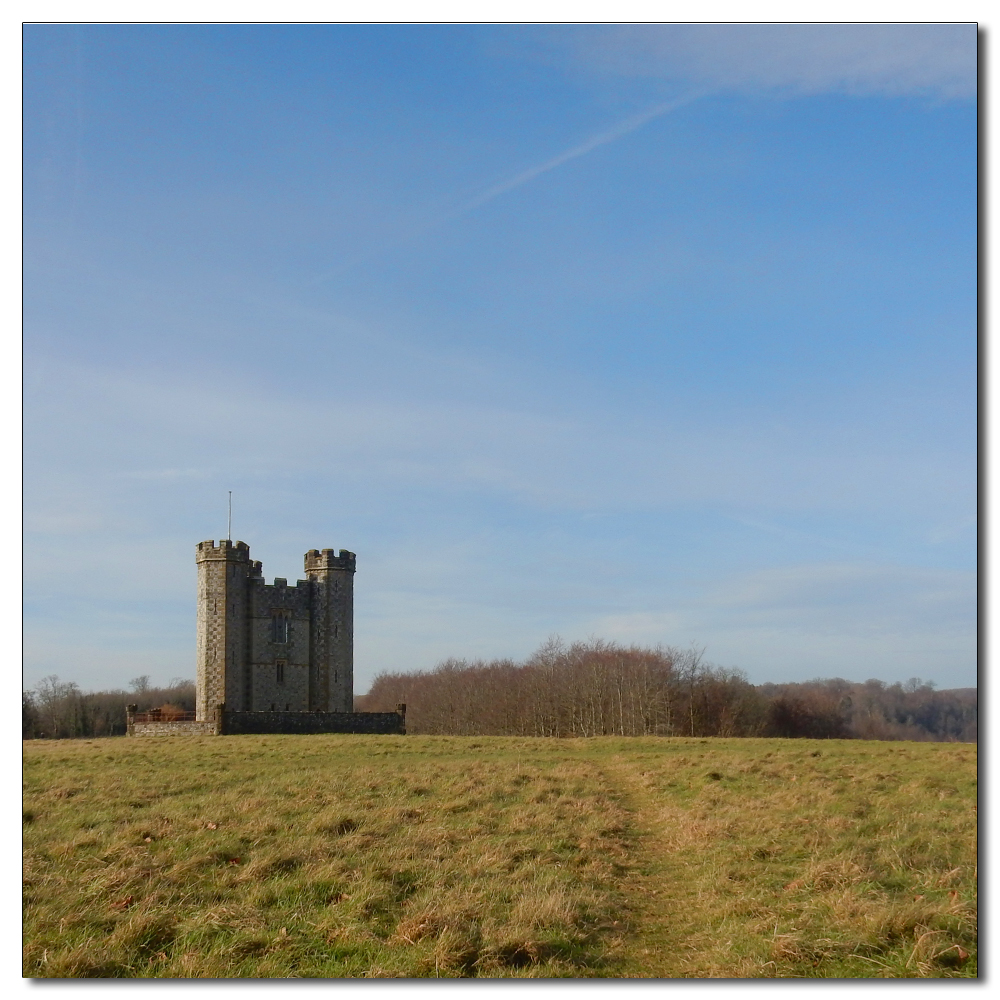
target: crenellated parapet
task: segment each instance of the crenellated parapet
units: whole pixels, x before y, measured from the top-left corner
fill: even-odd
[[[217,543],[213,540],[206,540],[198,543],[196,547],[196,563],[212,560],[244,562],[250,566],[249,547],[245,542],[226,539]],[[259,571],[261,566],[260,561],[253,564]]]
[[[304,564],[306,573],[334,570],[354,573],[356,569],[356,554],[347,550],[340,550],[338,554],[334,549],[325,549],[321,551],[313,549],[305,554]]]
[[[312,581],[300,579],[290,586],[286,578],[274,578],[273,584],[267,584],[261,572],[251,573],[250,577],[253,587],[258,591],[262,589],[274,593],[284,592],[288,594],[290,599],[294,600],[296,596],[296,591],[308,594]],[[257,563],[258,568],[261,563]]]

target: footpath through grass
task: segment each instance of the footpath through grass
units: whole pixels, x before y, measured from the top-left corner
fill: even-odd
[[[962,977],[976,975],[976,747],[969,745],[794,740],[614,739],[570,740],[454,737],[250,736],[25,743],[25,975],[36,977],[568,977]]]

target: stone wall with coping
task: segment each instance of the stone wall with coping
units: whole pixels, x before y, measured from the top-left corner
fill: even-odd
[[[218,735],[218,728],[216,722],[192,721],[160,721],[158,722],[131,722],[128,727],[128,736],[195,736]]]

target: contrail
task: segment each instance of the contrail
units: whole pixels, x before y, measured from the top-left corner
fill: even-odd
[[[601,146],[614,141],[634,131],[654,119],[670,112],[696,99],[703,94],[697,92],[663,103],[627,119],[608,131],[601,133],[539,165],[522,172],[509,180],[496,185],[483,192],[464,205],[454,214],[461,214],[490,201],[503,194],[524,184],[538,176],[556,168]]]
[[[401,246],[418,236],[444,225],[547,172],[552,170],[601,146],[614,141],[636,130],[649,122],[705,95],[708,91],[703,89],[657,105],[622,121],[617,125],[550,159],[484,191],[470,200],[428,222],[418,226],[381,247],[360,255],[349,262],[306,281],[305,285],[314,285],[322,282],[357,265],[390,248]]]

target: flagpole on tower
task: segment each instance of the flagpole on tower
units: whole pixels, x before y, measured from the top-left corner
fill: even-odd
[[[231,541],[232,508],[232,492],[230,489],[229,494],[229,503],[228,526],[228,531],[227,538]]]

